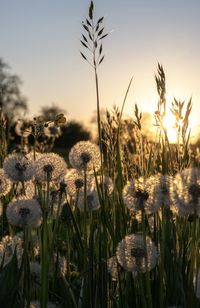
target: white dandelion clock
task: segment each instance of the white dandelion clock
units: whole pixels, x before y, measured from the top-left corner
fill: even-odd
[[[144,238],[142,234],[130,234],[132,235],[128,235],[118,244],[116,253],[117,259],[119,263],[125,270],[136,273],[144,272],[149,271],[155,267],[157,262],[157,250],[154,244],[150,238],[148,237]]]
[[[80,170],[86,170],[90,172],[93,172],[94,168],[97,172],[100,168],[101,164],[101,159],[99,147],[95,144],[90,142],[91,141],[81,141],[74,145],[70,151],[69,156],[69,161],[73,168]]]
[[[173,204],[174,208],[175,206],[175,212],[176,212],[181,216],[193,215],[194,214],[200,217],[200,169],[198,168],[188,168],[176,174],[175,178],[174,179],[172,192]]]
[[[15,125],[15,130],[16,134],[22,137],[26,138],[30,135],[32,134],[32,127],[30,122],[23,120],[18,120],[16,126]]]
[[[50,123],[46,126],[44,126],[44,134],[49,138],[57,138],[61,135],[61,131],[60,127],[54,125],[54,123]]]
[[[7,218],[9,223],[14,226],[19,226],[23,227],[27,226],[32,227],[39,227],[41,223],[42,219],[42,214],[39,202],[35,199],[28,199],[25,197],[21,197],[20,199],[16,200],[13,201],[8,204],[6,211]]]
[[[140,211],[145,212],[149,214],[156,212],[161,205],[161,203],[159,202],[155,202],[155,195],[154,197],[155,191],[154,192],[155,186],[154,179],[153,177],[149,178],[145,178],[141,177],[139,178],[127,183],[123,190],[123,199],[125,204],[129,210],[134,211]]]
[[[3,168],[6,175],[12,182],[23,182],[27,181],[32,180],[33,177],[35,173],[35,166],[32,160],[27,159],[26,157],[19,154],[11,154],[4,160],[3,164]]]
[[[83,192],[84,190],[84,177],[83,173],[78,171],[75,169],[70,169],[65,176],[63,180],[63,181],[66,185],[66,190],[68,194],[72,197],[75,197],[77,193]],[[87,190],[90,190],[92,187],[93,181],[92,183],[91,176],[92,175],[87,174],[86,181]]]
[[[97,192],[94,190],[90,190],[92,191],[87,191],[86,196],[86,210],[89,211],[94,211],[99,209],[100,208],[100,204]],[[84,193],[80,193],[78,197],[77,207],[82,211],[84,211]]]
[[[12,186],[11,181],[7,178],[6,177],[6,176],[3,169],[0,169],[0,197],[3,196],[7,195],[11,189]]]
[[[42,155],[42,157],[38,159],[35,163],[36,167],[35,179],[39,182],[49,181],[60,182],[60,179],[63,178],[66,173],[67,167],[66,163],[62,157],[57,154],[53,153],[47,153]]]

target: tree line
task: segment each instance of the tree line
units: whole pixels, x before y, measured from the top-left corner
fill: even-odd
[[[10,66],[0,57],[0,109],[6,118],[7,128],[9,130],[8,134],[11,141],[12,146],[15,147],[20,144],[21,140],[21,136],[16,131],[16,126],[20,119],[28,128],[29,124],[29,120],[27,120],[25,115],[27,115],[28,111],[28,101],[26,97],[22,94],[21,89],[22,82],[19,76],[10,72]],[[70,120],[60,126],[60,134],[55,138],[54,143],[55,148],[66,148],[70,149],[75,143],[81,140],[91,140],[91,134],[89,130],[80,122],[76,120]],[[66,111],[52,104],[51,106],[42,106],[37,118],[44,122],[49,123],[54,121],[56,115],[62,113],[66,114]],[[45,136],[41,136],[39,141],[43,142]],[[32,142],[31,134],[28,138],[30,143]]]

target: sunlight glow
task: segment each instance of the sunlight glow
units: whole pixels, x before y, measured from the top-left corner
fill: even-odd
[[[163,119],[163,125],[164,127],[167,131],[167,135],[170,143],[176,143],[177,141],[177,129],[175,127],[175,120],[173,114],[170,112],[168,112]]]
[[[169,110],[169,114],[168,112],[163,120],[163,125],[167,132],[168,139],[170,143],[177,143],[178,139],[177,132],[178,134],[178,130],[179,129],[175,128],[175,121],[173,115],[172,115]],[[200,132],[200,126],[196,123],[198,123],[196,118],[195,115],[191,115],[191,116],[189,119],[188,133],[190,130],[190,142],[193,143],[197,142]],[[184,123],[179,123],[179,127],[181,128],[183,124]],[[180,142],[181,140],[181,134],[180,136]]]

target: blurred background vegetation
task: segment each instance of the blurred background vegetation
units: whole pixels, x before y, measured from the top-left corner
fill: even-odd
[[[10,141],[9,146],[11,150],[21,146],[21,137],[16,131],[16,126],[19,120],[28,125],[32,120],[29,115],[28,100],[22,93],[21,88],[22,82],[19,76],[10,72],[11,70],[10,66],[0,57],[0,106],[6,118],[9,138]],[[97,139],[97,132],[94,124],[96,121],[96,113],[95,110],[91,116],[91,120],[87,127],[80,121],[77,119],[67,119],[66,123],[60,126],[60,134],[54,138],[51,147],[55,152],[66,155],[71,147],[80,140],[86,140]],[[45,122],[53,122],[56,116],[57,115],[62,113],[66,115],[68,111],[51,102],[49,106],[42,106],[39,114],[35,116]],[[143,136],[149,140],[153,138],[155,132],[152,124],[150,129],[150,123],[153,124],[154,119],[152,114],[144,112],[141,119]],[[133,125],[134,106],[133,109],[133,115],[125,119],[124,123],[125,124],[129,133]],[[192,145],[192,149],[200,148],[200,135],[198,135],[195,141]],[[106,110],[102,109],[100,112],[102,121],[106,121]],[[31,134],[28,138],[29,144],[33,143],[33,138]],[[46,136],[40,136],[39,141],[43,142]],[[117,107],[115,105],[112,112],[117,113]]]

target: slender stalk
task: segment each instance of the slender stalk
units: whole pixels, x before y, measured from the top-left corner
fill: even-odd
[[[99,89],[99,85],[98,78],[97,69],[95,59],[95,50],[94,52],[94,60],[95,66],[94,64],[95,81],[96,93],[97,111],[97,119],[98,131],[98,135],[100,151],[101,169],[101,176],[102,192],[102,196],[104,196],[104,191],[103,178],[104,174],[103,167],[103,152],[102,137],[101,124],[100,107]]]
[[[87,171],[85,167],[84,169],[84,203],[83,222],[83,234],[84,248],[83,267],[83,271],[86,272],[87,272],[88,266],[88,245],[87,230],[88,226],[87,215]],[[86,304],[88,304],[88,276],[89,278],[88,272],[84,278],[83,285],[83,307],[86,307]]]
[[[85,168],[84,170],[84,206],[83,221],[83,225],[84,241],[84,271],[86,271],[87,265],[87,173]]]
[[[52,250],[53,252],[56,236],[58,236],[58,231],[59,221],[59,217],[60,211],[62,200],[62,192],[60,192],[59,197],[58,206],[56,214],[56,217],[54,226],[52,238]]]
[[[23,275],[24,275],[23,279],[24,285],[24,293],[27,303],[28,307],[30,304],[30,270],[29,263],[28,246],[28,240],[29,242],[28,235],[28,228],[26,225],[23,229],[24,239],[24,254],[23,256],[24,260],[23,264],[24,270]]]
[[[84,247],[81,236],[80,230],[77,223],[72,210],[69,204],[67,203],[66,203],[71,217],[74,228],[77,235],[80,246],[83,251]],[[76,200],[75,205],[77,202]]]
[[[45,308],[47,307],[48,297],[48,275],[49,263],[48,244],[48,232],[47,215],[49,199],[49,192],[50,184],[48,178],[47,180],[47,184],[46,201],[45,203],[43,199],[43,218],[42,233],[41,246],[42,244],[41,251],[42,258],[41,267],[41,308]]]
[[[74,308],[78,308],[78,304],[77,306],[76,301],[73,291],[70,286],[68,282],[62,274],[62,277],[61,277],[65,287],[69,292],[72,304],[72,307]]]

